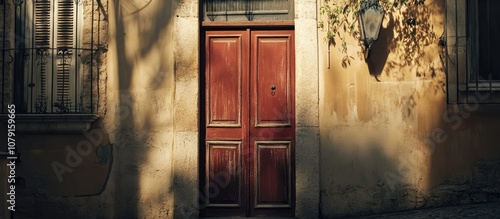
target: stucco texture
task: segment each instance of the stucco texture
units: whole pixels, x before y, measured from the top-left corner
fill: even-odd
[[[99,89],[99,107],[96,111],[100,118],[87,133],[80,135],[51,135],[23,136],[25,146],[20,151],[25,159],[24,166],[20,166],[19,176],[24,179],[24,187],[19,187],[19,207],[15,217],[26,218],[170,218],[174,215],[174,193],[173,188],[174,174],[174,130],[176,61],[174,57],[175,39],[175,1],[111,1],[98,1],[94,9],[101,15],[93,19],[101,19],[101,33],[102,49],[107,52],[102,56],[104,63],[100,66]],[[62,176],[62,180],[54,173],[53,162],[70,167]],[[83,154],[78,150],[81,142],[90,142],[92,147],[90,153]],[[85,1],[85,13],[89,13],[90,2]]]
[[[445,29],[445,3],[440,0],[428,0],[418,13],[419,27],[412,32],[405,23],[405,11],[386,13],[379,39],[372,48],[370,57],[365,61],[359,39],[347,38],[348,54],[354,57],[348,66],[342,67],[342,53],[334,46],[328,47],[324,39],[326,29],[318,28],[319,8],[325,2],[317,0],[295,0],[294,10],[296,89],[295,217],[300,218],[329,218],[494,200],[500,198],[500,153],[498,129],[500,118],[497,106],[446,104],[445,48],[438,43]],[[67,135],[24,135],[19,152],[23,155],[18,176],[24,180],[18,188],[19,208],[16,217],[25,218],[199,218],[199,184],[200,112],[200,74],[200,39],[199,0],[158,1],[132,0],[104,0],[95,8],[102,14],[100,30],[108,33],[100,37],[105,50],[100,70],[98,119],[86,133]],[[54,174],[54,162],[65,171],[63,175]],[[92,150],[82,150],[88,141]]]
[[[346,67],[341,66],[344,54],[340,53],[338,47],[331,46],[329,57],[327,43],[320,40],[320,142],[321,210],[322,216],[327,218],[351,215],[359,215],[490,200],[499,195],[479,195],[480,191],[474,188],[474,175],[480,162],[500,160],[500,149],[495,146],[500,138],[495,132],[500,117],[483,107],[447,105],[446,101],[445,48],[439,45],[439,39],[444,31],[445,1],[426,1],[417,14],[419,25],[414,31],[405,24],[409,11],[389,11],[385,16],[378,41],[374,44],[368,59],[364,60],[362,46],[358,40],[353,38],[347,38],[348,55],[355,57]],[[326,37],[326,29],[319,28],[319,38]]]

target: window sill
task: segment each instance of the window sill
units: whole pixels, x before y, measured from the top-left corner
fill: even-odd
[[[91,124],[99,118],[97,115],[93,114],[16,114],[14,119],[16,126],[16,132],[23,134],[80,134],[85,132],[89,130]],[[2,121],[7,122],[8,118],[5,114]]]

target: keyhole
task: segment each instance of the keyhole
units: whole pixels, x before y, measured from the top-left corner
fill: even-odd
[[[271,95],[274,96],[276,95],[276,91],[274,90],[276,90],[276,86],[275,85],[271,85],[270,89],[271,87]]]

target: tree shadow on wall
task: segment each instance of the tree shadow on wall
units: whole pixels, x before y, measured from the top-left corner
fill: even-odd
[[[445,93],[445,83],[446,81],[444,69],[445,56],[444,49],[440,43],[440,37],[436,31],[441,31],[439,26],[434,25],[444,25],[443,21],[438,19],[444,15],[444,2],[440,1],[433,1],[427,4],[409,6],[406,10],[388,12],[389,21],[386,28],[381,29],[379,40],[372,47],[372,55],[368,58],[367,62],[371,75],[379,82],[382,75],[385,80],[401,82],[404,81],[411,81],[424,82],[418,84],[417,88],[412,93],[402,97],[399,102],[404,109],[403,116],[410,117],[419,99],[424,95],[429,96],[441,95]]]
[[[116,51],[111,51],[117,56],[116,70],[118,99],[115,107],[115,112],[116,140],[114,146],[113,184],[114,192],[114,218],[134,218],[145,217],[144,212],[149,212],[153,215],[158,215],[158,211],[166,217],[171,213],[166,198],[171,191],[168,181],[163,187],[158,187],[158,183],[163,184],[164,177],[152,177],[159,171],[168,175],[169,160],[166,156],[162,163],[158,163],[158,157],[170,150],[172,139],[161,138],[164,132],[158,132],[155,128],[159,123],[161,127],[172,127],[170,118],[159,122],[158,109],[171,105],[169,95],[153,95],[154,91],[170,81],[173,76],[165,54],[171,45],[165,45],[165,34],[171,22],[173,1],[149,1],[114,1],[113,7],[116,25],[116,36],[111,36],[115,42]],[[137,78],[148,79],[147,83],[138,84]],[[170,142],[160,142],[166,140]]]
[[[398,81],[403,81],[411,74],[416,73],[415,77],[423,78],[435,76],[429,70],[429,65],[431,60],[428,60],[427,48],[432,45],[437,45],[439,41],[437,35],[434,31],[434,25],[430,15],[435,15],[438,10],[442,13],[443,7],[435,3],[427,5],[416,5],[400,12],[400,16],[396,17],[395,12],[389,13],[390,20],[394,21],[393,32],[397,33],[388,47],[391,52],[397,54],[397,57],[392,58],[386,63],[385,74],[394,78]],[[408,71],[396,71],[405,68],[409,68]]]

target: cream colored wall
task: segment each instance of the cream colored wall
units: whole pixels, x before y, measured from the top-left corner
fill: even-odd
[[[167,1],[98,1],[104,4],[97,8],[101,14],[101,42],[106,42],[100,46],[108,51],[102,56],[103,62],[100,67],[99,106],[97,113],[100,118],[89,131],[81,135],[21,135],[19,143],[26,146],[20,147],[24,164],[19,166],[20,175],[26,183],[18,189],[20,200],[19,211],[16,216],[43,218],[172,218],[174,214],[174,178],[185,175],[174,171],[174,153],[183,154],[187,153],[174,150],[175,134],[179,123],[173,123],[178,105],[174,100],[182,98],[189,104],[190,96],[195,99],[193,109],[196,109],[197,84],[192,90],[184,92],[188,98],[174,95],[182,85],[178,83],[180,71],[185,72],[180,63],[183,56],[174,51],[182,39],[176,32],[179,27],[175,2]],[[90,142],[92,149],[89,154],[68,158],[72,152],[68,148],[78,152],[78,145],[82,142]],[[197,35],[195,31],[190,38],[195,42],[192,50],[182,52],[194,58],[185,61],[197,66]],[[51,164],[55,161],[72,168],[62,175],[62,180],[58,179]],[[196,121],[196,114],[186,116]],[[194,67],[194,75],[199,74]]]
[[[199,23],[199,9],[198,0],[181,0],[174,2],[175,11],[174,28],[174,42],[175,48],[174,55],[175,59],[174,63],[175,69],[174,114],[174,136],[173,161],[174,165],[172,170],[173,174],[175,198],[174,211],[174,218],[197,218],[199,213],[199,207],[198,202],[200,193],[199,188],[199,164],[199,116],[200,112],[199,103],[199,81],[200,69],[199,64],[200,54],[199,44],[200,40]]]
[[[197,218],[199,213],[198,198],[200,194],[198,177],[199,159],[199,74],[199,0],[159,1],[136,0],[128,1],[108,0],[98,9],[107,16],[102,17],[103,42],[107,52],[101,57],[105,60],[100,72],[99,105],[98,113],[101,119],[86,134],[25,136],[23,144],[31,146],[22,151],[27,161],[22,172],[26,180],[26,188],[20,192],[25,198],[24,217],[91,218]],[[319,215],[319,132],[318,109],[318,65],[316,21],[316,0],[295,0],[296,60],[296,110],[297,114],[296,169],[296,216],[304,218]],[[65,174],[62,182],[58,180],[49,163],[57,161],[67,165],[68,147],[76,149],[80,143],[96,136],[100,139],[92,143],[94,151],[84,157]]]
[[[47,134],[47,129],[40,130],[30,129],[30,124],[40,127],[56,127],[49,124],[50,117],[38,116],[42,120],[30,121],[32,115],[23,117],[18,109],[16,113],[16,139],[17,151],[20,155],[16,169],[16,208],[15,217],[24,218],[66,218],[74,216],[78,217],[108,217],[113,215],[113,211],[102,211],[106,208],[113,209],[114,201],[109,194],[104,195],[108,184],[113,161],[113,147],[110,143],[109,135],[111,131],[109,127],[103,126],[102,120],[95,122],[86,133],[55,133]],[[95,9],[99,9],[103,16],[94,16],[94,26],[90,23],[91,16],[89,2],[80,0],[79,4],[85,4],[84,18],[86,22],[82,29],[87,36],[93,28],[95,46],[99,46],[101,51],[94,53],[94,58],[99,61],[99,77],[93,77],[99,86],[93,90],[94,98],[102,102],[98,108],[94,108],[101,118],[105,118],[107,69],[106,61],[107,37],[107,29],[108,1],[102,1],[100,6],[95,5]],[[78,127],[69,117],[53,115],[69,127]],[[86,76],[82,82],[87,85],[89,76],[88,63],[84,63],[82,67]],[[7,139],[6,124],[1,126],[1,139]],[[81,42],[86,45],[90,45],[90,37],[83,37]],[[5,91],[9,100],[12,93],[12,88],[7,86]],[[5,1],[8,10],[15,9],[10,1]],[[96,61],[94,62],[93,75],[97,75]],[[98,206],[89,203],[99,203],[103,203]],[[7,25],[9,30],[13,23]],[[89,60],[87,56],[82,60]],[[82,53],[83,57],[88,53]],[[12,34],[11,38],[17,37]],[[14,13],[9,14],[13,17]]]
[[[300,218],[315,217],[320,214],[327,217],[397,210],[454,203],[462,199],[475,200],[487,199],[465,192],[461,185],[471,181],[479,160],[493,161],[500,159],[500,150],[494,143],[500,140],[494,131],[500,119],[492,109],[462,110],[462,114],[445,114],[449,119],[443,119],[443,115],[454,107],[445,103],[444,71],[442,63],[443,49],[437,44],[444,29],[443,1],[426,1],[429,16],[421,17],[431,24],[416,34],[408,34],[404,26],[397,22],[401,17],[386,16],[380,38],[373,47],[371,58],[366,62],[359,56],[361,51],[357,40],[351,38],[348,45],[351,56],[356,57],[346,69],[340,65],[342,54],[333,46],[329,57],[324,40],[325,31],[317,28],[319,0],[295,0],[296,62],[296,216]],[[110,0],[106,6],[109,25],[107,63],[102,73],[103,93],[100,114],[102,123],[96,123],[89,133],[101,132],[104,139],[95,144],[96,152],[83,158],[82,164],[75,167],[73,172],[66,174],[63,183],[58,182],[49,164],[54,160],[64,162],[67,155],[66,145],[76,147],[80,141],[88,139],[88,135],[58,136],[28,136],[23,144],[31,145],[25,149],[26,198],[39,194],[29,202],[31,206],[40,206],[26,216],[35,216],[44,209],[60,217],[79,215],[83,218],[137,217],[142,218],[197,218],[199,209],[196,201],[198,197],[199,99],[199,39],[198,0],[168,1],[126,1]]]
[[[444,47],[437,44],[444,30],[444,1],[428,0],[419,13],[420,27],[414,33],[402,23],[405,17],[393,13],[386,13],[379,39],[373,46],[370,58],[365,62],[362,57],[362,51],[357,39],[348,39],[348,52],[354,59],[346,69],[341,66],[342,56],[337,47],[331,46],[331,56],[328,55],[326,42],[320,40],[320,117],[321,213],[327,217],[383,212],[486,200],[477,190],[473,174],[478,161],[491,161],[500,160],[500,148],[495,146],[500,139],[495,133],[500,117],[482,106],[478,109],[460,107],[462,114],[453,114],[453,105],[446,105],[444,59]],[[325,38],[325,29],[318,29],[319,39]]]
[[[113,217],[136,217],[140,218],[161,217],[166,217],[173,214],[173,177],[174,121],[175,65],[174,4],[169,1],[110,1],[109,44],[107,102],[107,113],[104,119],[106,128],[111,134],[110,141],[113,146],[114,158],[112,172],[106,190],[114,204]]]

